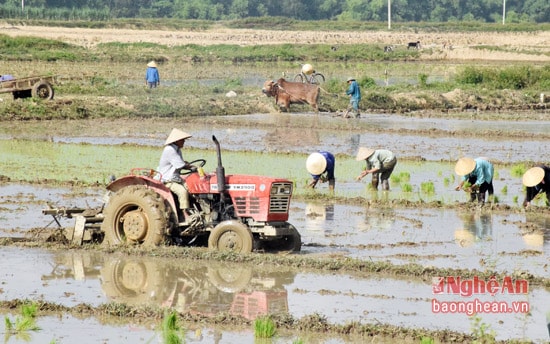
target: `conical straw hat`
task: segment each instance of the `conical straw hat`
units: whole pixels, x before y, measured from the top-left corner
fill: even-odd
[[[476,165],[475,160],[471,159],[472,158],[463,157],[458,160],[455,166],[455,173],[460,176],[462,176],[466,175],[470,173],[474,170]]]
[[[325,158],[322,154],[318,153],[314,153],[310,154],[306,161],[306,168],[309,173],[313,175],[318,175],[322,174],[325,170],[326,168],[327,162]]]
[[[533,167],[526,171],[523,176],[522,179],[523,184],[528,187],[532,187],[538,185],[543,179],[545,175],[545,174],[544,170],[540,167]]]
[[[167,145],[178,141],[183,139],[184,140],[189,138],[193,136],[189,134],[178,129],[174,128],[171,132],[164,145]]]
[[[152,61],[147,64],[148,67],[157,68],[157,65],[155,61]]]
[[[359,161],[364,160],[370,157],[376,151],[373,149],[364,147],[360,147],[357,153],[356,160]]]

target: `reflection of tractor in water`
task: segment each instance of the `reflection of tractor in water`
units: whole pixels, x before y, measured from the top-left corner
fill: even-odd
[[[143,305],[169,307],[181,312],[210,316],[225,312],[253,319],[260,315],[288,312],[287,292],[283,285],[293,282],[293,276],[280,272],[267,273],[253,271],[252,267],[234,266],[210,262],[206,264],[198,262],[194,265],[179,266],[169,265],[165,261],[131,257],[108,261],[101,270],[101,284],[104,292],[112,301],[133,305]]]
[[[74,232],[65,234],[74,243],[80,243],[84,240],[104,241],[106,245],[134,244],[152,246],[165,243],[188,244],[208,244],[209,248],[216,250],[227,250],[246,253],[256,249],[270,249],[296,251],[301,250],[301,237],[295,227],[288,222],[290,202],[293,187],[292,182],[286,179],[245,175],[226,175],[222,163],[219,143],[213,135],[213,140],[216,145],[218,164],[215,173],[206,174],[201,170],[206,161],[202,159],[191,162],[199,165],[189,174],[184,176],[192,205],[195,210],[192,221],[184,221],[175,196],[162,182],[158,172],[150,169],[133,169],[131,174],[115,180],[107,186],[107,199],[101,210],[81,209],[46,209],[42,212],[56,217],[62,216],[75,218]]]

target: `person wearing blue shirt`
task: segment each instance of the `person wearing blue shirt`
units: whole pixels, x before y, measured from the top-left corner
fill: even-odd
[[[349,77],[347,80],[348,88],[346,92],[346,95],[350,96],[350,102],[348,108],[344,117],[347,118],[351,110],[355,113],[355,117],[358,118],[360,117],[359,107],[359,103],[361,99],[361,92],[359,86],[354,77]]]
[[[160,85],[160,79],[158,70],[157,65],[155,62],[156,61],[152,61],[147,64],[146,76],[145,77],[146,81],[146,85],[151,89],[151,88],[155,88]]]
[[[463,189],[464,184],[467,180],[471,186],[469,187],[470,195],[470,201],[472,202],[476,200],[482,204],[485,202],[485,194],[488,193],[490,199],[494,193],[494,188],[492,183],[494,172],[494,166],[485,158],[480,157],[475,159],[464,157],[458,160],[455,166],[455,173],[460,176],[462,176],[461,181],[455,189],[457,191]]]
[[[329,191],[334,193],[335,183],[335,178],[334,174],[335,166],[335,158],[333,154],[329,152],[325,151],[321,151],[310,154],[306,162],[306,168],[311,175],[312,179],[307,186],[314,189],[320,179],[323,183],[328,180],[329,184]],[[326,173],[326,176],[323,174]]]

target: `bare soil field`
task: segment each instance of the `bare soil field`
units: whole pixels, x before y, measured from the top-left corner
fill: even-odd
[[[205,31],[171,30],[94,29],[28,26],[15,26],[0,23],[0,33],[12,36],[32,36],[52,39],[91,48],[101,43],[114,42],[126,43],[147,42],[171,46],[190,44],[206,45],[221,44],[253,45],[260,44],[330,44],[334,45],[366,43],[386,45],[405,46],[409,42],[421,41],[422,49],[437,48],[438,52],[429,54],[424,58],[435,59],[523,61],[550,61],[550,31],[508,33],[466,32],[454,33],[398,31],[366,31],[362,32],[342,31],[286,31],[219,28]],[[475,49],[480,46],[495,46],[501,49]]]

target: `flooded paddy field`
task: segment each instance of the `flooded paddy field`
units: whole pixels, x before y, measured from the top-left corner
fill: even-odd
[[[510,304],[517,302],[529,304],[529,312],[481,314],[480,318],[495,331],[498,339],[523,339],[539,342],[547,341],[546,315],[550,310],[550,291],[542,286],[530,285],[527,294],[498,293],[494,295],[435,295],[431,279],[396,275],[298,270],[284,266],[236,264],[168,258],[139,257],[75,249],[50,251],[39,248],[25,248],[5,246],[0,249],[2,265],[1,294],[3,300],[30,299],[76,307],[82,303],[97,306],[110,302],[140,305],[172,307],[184,313],[211,315],[224,311],[250,319],[262,312],[287,312],[297,318],[321,313],[330,323],[343,324],[351,322],[380,323],[409,328],[422,328],[470,333],[473,319],[466,314],[434,313],[431,302],[435,299],[441,301],[500,301]],[[351,258],[397,264],[418,264],[428,267],[494,271],[510,276],[529,274],[545,278],[550,274],[548,260],[550,249],[550,215],[531,213],[513,213],[493,212],[482,209],[437,209],[379,208],[331,203],[294,201],[289,221],[299,228],[303,244],[300,256],[340,259]],[[102,188],[77,189],[44,186],[7,184],[0,187],[3,212],[0,221],[0,237],[30,237],[30,232],[48,225],[52,229],[51,217],[39,213],[45,204],[60,199],[68,206],[94,206],[101,203]],[[107,327],[101,338],[109,342],[144,342],[158,335],[153,324],[132,323],[118,324],[111,320],[85,320],[84,331],[92,332]],[[219,342],[253,342],[252,327],[232,331],[206,325],[189,324],[188,341],[215,343],[218,335],[224,339]],[[69,342],[73,332],[84,320],[64,315],[60,324],[48,329],[50,322],[57,317],[40,319],[39,324],[47,329],[33,336],[46,339],[55,337],[62,342]],[[262,310],[246,308],[243,304],[252,300],[265,303]],[[318,343],[360,342],[362,340],[325,338]],[[285,333],[275,342],[290,343],[297,334]],[[72,220],[61,220],[61,226],[72,226]]]
[[[41,211],[48,206],[95,207],[101,205],[106,177],[139,166],[155,167],[165,137],[172,127],[180,127],[194,135],[186,147],[194,157],[206,156],[208,171],[216,167],[212,134],[220,140],[226,173],[272,174],[294,180],[296,198],[292,201],[289,220],[301,233],[302,251],[295,257],[376,262],[400,266],[416,265],[435,272],[433,276],[355,271],[308,270],[270,264],[267,252],[265,264],[242,264],[129,255],[74,248],[65,250],[4,244],[1,248],[0,300],[32,299],[77,309],[81,303],[96,307],[110,302],[166,307],[198,315],[211,315],[224,312],[249,320],[264,312],[285,312],[298,319],[318,314],[332,324],[362,323],[473,334],[483,323],[493,331],[497,340],[522,340],[539,343],[549,342],[550,293],[547,282],[530,284],[526,293],[481,293],[470,296],[436,292],[433,282],[445,271],[493,272],[499,276],[547,281],[550,274],[550,214],[540,199],[531,210],[520,208],[524,190],[513,165],[547,162],[546,143],[550,127],[544,120],[478,121],[472,118],[448,119],[375,114],[347,120],[327,114],[300,113],[190,119],[186,125],[170,120],[94,120],[94,132],[87,131],[90,121],[7,123],[0,128],[0,149],[2,156],[0,191],[0,238],[28,238],[39,229],[58,226]],[[35,342],[74,342],[80,333],[89,333],[94,342],[128,343],[157,341],[158,319],[105,319],[101,317],[82,317],[66,311],[39,317],[38,323],[44,330],[31,334]],[[467,204],[467,194],[453,190],[458,181],[453,171],[455,160],[462,156],[489,156],[496,164],[495,192],[499,203],[482,207]],[[369,176],[362,182],[353,181],[363,166],[353,159],[359,145],[392,149],[400,158],[394,174],[413,186],[413,192],[404,192],[403,180],[392,179],[390,192],[368,190]],[[308,178],[304,160],[311,151],[329,149],[337,154],[336,197],[330,197],[325,183],[312,192],[303,187]],[[255,342],[252,325],[227,327],[191,322],[187,323],[187,342],[214,343]],[[501,301],[509,305],[528,305],[530,310],[471,314],[433,310],[434,302]],[[303,332],[283,329],[273,343],[291,343],[299,337],[309,343],[361,343],[365,338],[324,335],[317,338]],[[55,185],[56,172],[87,182],[99,180],[96,186]],[[420,184],[432,181],[435,192],[422,192]],[[15,177],[15,171],[24,171],[33,178]],[[3,310],[2,315],[17,317],[16,310]],[[255,302],[256,309],[244,308],[245,302]],[[72,226],[72,220],[62,219],[61,226]],[[114,164],[116,172],[106,168]]]

